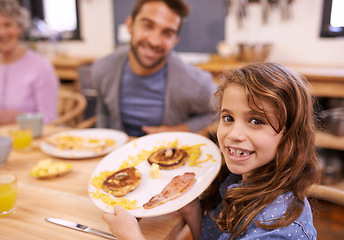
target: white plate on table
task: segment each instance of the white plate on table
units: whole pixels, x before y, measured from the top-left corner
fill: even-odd
[[[178,147],[185,145],[206,144],[201,147],[201,155],[198,160],[207,159],[207,154],[210,154],[215,161],[208,161],[201,164],[201,167],[193,166],[189,166],[189,159],[185,165],[175,169],[167,170],[160,170],[160,178],[156,179],[151,178],[149,174],[150,165],[146,160],[135,167],[142,173],[141,184],[133,191],[123,197],[132,201],[137,200],[137,205],[138,209],[128,210],[133,216],[140,218],[157,216],[170,213],[178,210],[199,196],[212,182],[216,177],[221,167],[221,156],[220,151],[216,144],[207,138],[197,134],[185,132],[167,132],[148,135],[132,141],[115,150],[103,158],[91,175],[88,189],[90,198],[96,206],[104,212],[113,213],[113,208],[102,202],[102,200],[93,198],[91,193],[97,191],[96,187],[91,184],[91,179],[97,176],[102,172],[107,171],[117,171],[123,160],[125,160],[130,156],[135,156],[145,150],[150,151],[157,147],[173,142],[178,138]],[[164,187],[170,182],[173,177],[184,174],[186,172],[194,172],[197,181],[180,196],[172,200],[154,208],[146,210],[141,206],[156,194],[159,194]],[[117,198],[109,194],[112,199]],[[107,194],[105,191],[101,190],[101,192]]]
[[[103,156],[107,154],[114,150],[128,141],[128,135],[121,131],[110,129],[94,128],[89,129],[75,130],[70,131],[66,131],[49,136],[49,138],[53,138],[61,136],[70,135],[80,137],[87,137],[103,139],[106,138],[112,139],[115,141],[115,145],[105,148],[103,152],[98,152],[82,150],[63,150],[59,149],[43,140],[40,145],[41,150],[47,154],[54,157],[64,158],[71,159],[80,159]]]

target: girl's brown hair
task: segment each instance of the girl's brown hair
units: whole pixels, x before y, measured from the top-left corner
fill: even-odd
[[[224,200],[224,209],[217,220],[217,224],[223,232],[231,233],[230,239],[235,239],[246,232],[248,224],[253,220],[257,226],[266,229],[272,229],[284,227],[290,224],[299,217],[303,210],[305,198],[309,187],[320,182],[320,169],[314,147],[315,133],[314,100],[311,95],[309,82],[302,76],[281,65],[274,63],[257,63],[240,68],[229,70],[224,76],[224,81],[215,94],[220,104],[224,91],[231,83],[239,84],[245,89],[250,107],[267,115],[267,110],[260,108],[262,101],[269,103],[273,109],[273,113],[279,120],[279,126],[272,126],[276,132],[283,131],[283,136],[277,148],[275,159],[266,165],[254,170],[247,179],[243,181],[241,187],[229,189],[226,194]],[[253,219],[269,204],[275,200],[277,196],[290,192],[294,195],[286,212],[281,217],[268,222],[262,223]]]

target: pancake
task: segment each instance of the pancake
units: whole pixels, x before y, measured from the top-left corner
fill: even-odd
[[[186,160],[188,159],[188,155],[186,151],[185,150],[173,147],[166,147],[168,148],[163,148],[158,150],[153,153],[148,157],[148,161],[151,165],[154,163],[159,165],[160,169],[164,169],[164,170],[177,168],[185,164]]]
[[[121,197],[134,190],[138,187],[141,182],[141,174],[137,169],[133,167],[129,167],[118,171],[109,176],[103,183],[102,187],[104,191],[105,191],[112,194],[113,196],[117,197]]]

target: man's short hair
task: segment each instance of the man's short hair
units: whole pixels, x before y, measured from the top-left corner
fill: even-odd
[[[162,2],[166,4],[169,8],[179,16],[180,16],[181,20],[181,24],[180,24],[178,32],[180,31],[182,25],[183,19],[187,17],[189,15],[190,9],[188,5],[189,4],[186,4],[184,0],[137,0],[137,1],[132,10],[131,15],[133,19],[134,20],[137,15],[140,11],[144,4],[151,2]]]

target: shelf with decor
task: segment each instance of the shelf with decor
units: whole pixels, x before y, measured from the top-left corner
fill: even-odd
[[[80,91],[80,78],[78,69],[80,66],[93,63],[95,59],[95,57],[88,57],[66,56],[57,56],[57,57],[50,59],[50,61],[54,67],[57,75],[61,80],[66,80],[71,81],[71,90],[78,91]],[[63,86],[63,84],[60,85]]]
[[[331,149],[344,151],[344,136],[338,136],[328,133],[320,131],[318,131],[317,134],[315,141],[315,145],[318,147]]]

